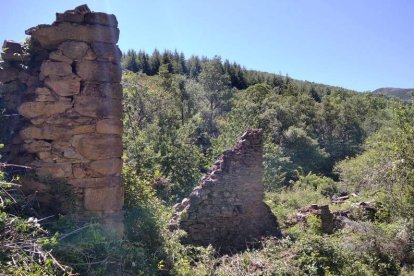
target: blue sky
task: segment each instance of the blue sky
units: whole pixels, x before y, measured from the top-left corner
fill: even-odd
[[[95,0],[91,1],[65,0],[39,0],[35,1],[19,0],[0,0],[1,7],[0,16],[1,20],[0,39],[24,40],[24,30],[37,24],[53,22],[55,14],[87,2],[92,11],[101,11],[116,14],[122,34],[118,45],[124,51],[130,48],[152,52],[154,48],[183,51],[188,58],[193,54],[211,57],[215,55],[237,62],[249,69],[286,74],[294,78],[339,86],[360,91],[373,90],[380,87],[393,87],[410,88],[414,87],[414,1],[408,0],[272,0],[144,0]]]

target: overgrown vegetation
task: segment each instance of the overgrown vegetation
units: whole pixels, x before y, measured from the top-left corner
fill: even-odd
[[[396,100],[366,93],[359,93],[336,87],[294,80],[288,77],[248,70],[217,57],[212,59],[193,57],[187,59],[180,52],[155,52],[151,55],[131,50],[123,56],[124,115],[125,240],[117,240],[93,221],[79,223],[65,216],[52,224],[47,223],[40,227],[43,221],[27,218],[20,212],[13,213],[10,206],[19,206],[4,193],[9,187],[0,196],[4,203],[1,208],[0,233],[12,233],[14,238],[34,242],[42,256],[21,251],[2,250],[0,262],[4,271],[11,274],[22,269],[27,274],[47,275],[78,273],[82,275],[110,275],[122,273],[126,275],[412,275],[414,258],[414,149],[414,108]],[[281,240],[267,239],[262,241],[262,247],[229,256],[218,256],[214,249],[181,244],[182,231],[169,232],[168,225],[172,205],[187,195],[223,150],[233,145],[246,128],[262,128],[265,134],[264,157],[266,201],[278,219],[285,237]],[[298,210],[311,204],[328,204],[332,212],[349,213],[347,226],[336,226],[333,234],[323,234],[319,217],[310,216],[305,223],[295,223],[294,218]],[[367,217],[358,206],[362,202],[368,202],[376,205],[376,214]],[[341,204],[331,204],[333,198],[354,194]]]

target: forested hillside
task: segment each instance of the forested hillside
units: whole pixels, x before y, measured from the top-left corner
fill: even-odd
[[[386,96],[399,98],[401,100],[407,102],[411,102],[412,100],[414,89],[410,89],[392,88],[380,88],[373,91],[373,93],[380,95],[384,95]]]
[[[290,77],[248,70],[237,64],[224,61],[219,57],[209,58],[191,57],[187,60],[182,53],[165,51],[161,53],[156,50],[151,54],[131,50],[123,56],[124,73],[125,143],[129,173],[136,172],[141,182],[151,186],[161,205],[170,206],[183,198],[197,183],[202,175],[223,150],[232,146],[247,128],[262,128],[265,134],[264,157],[266,199],[282,225],[285,238],[281,241],[265,240],[261,250],[254,250],[228,257],[216,257],[203,251],[185,251],[183,263],[171,262],[173,274],[228,275],[387,275],[410,274],[413,258],[413,223],[411,214],[413,199],[413,128],[410,122],[414,119],[413,108],[397,100],[369,93],[360,93],[336,87],[291,79]],[[335,216],[345,215],[346,222],[336,226],[333,234],[325,234],[317,217],[304,224],[297,222],[296,215],[299,209],[312,204],[328,204]],[[134,206],[134,198],[130,198],[127,205]],[[370,213],[360,206],[367,206],[375,213]]]
[[[183,53],[165,51],[161,55],[157,50],[150,56],[143,52],[137,53],[131,50],[124,57],[123,64],[126,70],[124,77],[125,99],[126,147],[131,161],[135,159],[137,170],[151,173],[158,172],[170,181],[170,187],[173,197],[185,194],[198,180],[200,175],[223,150],[232,146],[240,134],[247,128],[262,128],[265,132],[266,172],[264,180],[267,187],[271,190],[287,186],[291,180],[297,180],[300,174],[314,173],[318,175],[330,177],[337,180],[338,176],[333,170],[334,164],[338,161],[361,154],[365,139],[389,123],[394,109],[402,103],[367,93],[358,93],[340,88],[307,82],[293,80],[289,77],[247,70],[235,63],[223,62],[218,56],[211,59],[194,57],[185,60]]]
[[[369,93],[360,93],[337,87],[293,79],[287,76],[249,70],[238,64],[217,57],[209,58],[193,56],[187,59],[182,53],[169,51],[148,53],[130,50],[122,56],[124,97],[124,151],[125,223],[126,237],[124,241],[115,240],[93,223],[79,225],[66,216],[53,223],[39,224],[37,220],[14,219],[22,215],[18,207],[31,199],[19,197],[20,202],[9,199],[15,186],[8,184],[0,190],[1,206],[0,218],[1,234],[7,233],[17,245],[19,240],[30,240],[27,246],[36,245],[36,254],[29,255],[26,250],[0,248],[0,267],[9,274],[17,272],[45,275],[79,273],[83,275],[109,275],[122,271],[122,275],[412,275],[414,258],[414,125],[414,106],[395,99]],[[171,232],[168,227],[173,205],[187,196],[221,153],[235,144],[243,132],[250,128],[261,128],[264,133],[264,181],[266,202],[278,219],[283,235],[282,239],[267,238],[260,241],[260,246],[224,256],[210,246],[205,248],[180,243],[185,234],[182,230]],[[303,219],[297,215],[312,204],[319,206],[328,205],[332,218],[331,231],[325,231],[323,217],[312,214]]]

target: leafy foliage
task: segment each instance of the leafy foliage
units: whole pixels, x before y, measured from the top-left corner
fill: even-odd
[[[0,189],[1,206],[0,215],[1,242],[24,241],[35,245],[37,252],[34,256],[24,248],[13,249],[3,246],[0,251],[0,268],[8,273],[43,275],[73,273],[92,275],[111,275],[123,273],[127,275],[395,275],[412,272],[414,240],[413,214],[414,206],[414,151],[413,106],[406,106],[397,100],[304,81],[293,80],[289,77],[249,70],[216,56],[212,59],[194,56],[188,58],[176,51],[155,51],[150,55],[142,51],[130,50],[123,55],[124,127],[125,240],[116,239],[94,221],[81,222],[63,217],[45,231],[34,218],[29,221],[20,213],[12,214],[10,206],[17,204],[6,195],[10,187]],[[231,256],[217,256],[211,247],[204,248],[181,244],[180,239],[186,235],[183,231],[169,232],[168,225],[172,205],[187,195],[222,151],[232,146],[247,128],[261,128],[264,132],[264,182],[266,193],[266,201],[276,215],[285,235],[282,240],[264,239],[262,248],[238,253]],[[337,229],[333,235],[322,234],[320,218],[314,216],[309,218],[306,224],[292,224],[292,218],[300,208],[313,204],[330,204],[331,199],[343,192],[356,192],[359,196],[340,206],[330,205],[331,210],[349,211],[356,227]],[[375,201],[380,207],[375,218],[370,220],[353,213],[352,204],[364,200]]]

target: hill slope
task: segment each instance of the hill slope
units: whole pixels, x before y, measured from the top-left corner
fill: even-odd
[[[391,88],[390,88],[380,88],[373,91],[374,94],[378,94],[387,96],[396,97],[405,102],[410,102],[412,101],[412,97],[411,95],[414,91],[414,89]]]

